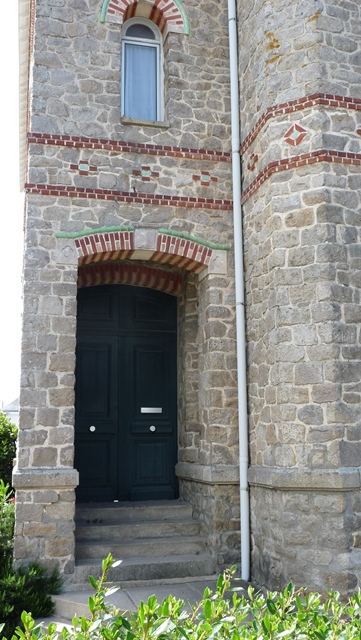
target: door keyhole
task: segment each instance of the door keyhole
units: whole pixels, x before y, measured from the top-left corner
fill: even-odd
[[[151,425],[149,429],[151,432],[155,432],[156,431],[156,427],[153,425],[152,426]]]

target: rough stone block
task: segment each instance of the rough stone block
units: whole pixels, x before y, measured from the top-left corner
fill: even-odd
[[[56,532],[56,528],[55,524],[51,523],[47,524],[37,523],[24,523],[23,528],[23,535],[32,538],[55,536]]]
[[[59,558],[64,556],[68,556],[74,554],[74,543],[73,539],[57,537],[56,539],[52,539],[46,540],[45,545],[45,553],[47,557],[54,558]]]
[[[58,501],[58,492],[53,490],[45,490],[41,491],[34,491],[32,494],[32,498],[34,503],[46,504],[50,504]]]
[[[71,406],[74,402],[74,390],[65,388],[61,389],[55,388],[57,389],[49,389],[49,401],[51,406],[56,407]]]
[[[321,363],[317,362],[300,362],[295,365],[295,385],[313,384],[322,383],[323,381],[323,367]]]
[[[58,453],[56,448],[47,446],[41,447],[43,448],[37,447],[34,448],[33,457],[33,467],[55,467],[57,463]]]

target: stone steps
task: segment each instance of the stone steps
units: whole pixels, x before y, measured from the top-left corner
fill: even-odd
[[[176,579],[197,577],[207,575],[215,575],[215,563],[209,554],[205,553],[194,556],[190,554],[184,555],[160,556],[156,557],[142,556],[124,559],[121,564],[109,571],[108,576],[109,582],[118,584],[124,586],[127,582],[138,583],[142,583],[158,581],[163,581],[171,578]],[[88,575],[92,575],[97,578],[101,572],[101,559],[95,559],[81,560],[76,563],[76,589],[89,589]]]
[[[190,603],[195,604],[202,599],[205,587],[209,587],[214,591],[216,587],[216,575],[198,577],[138,582],[129,581],[117,591],[107,597],[107,603],[114,606],[121,611],[136,611],[141,600],[146,601],[152,594],[156,595],[158,603],[171,594],[176,598],[184,600],[186,610],[190,610]],[[82,616],[89,617],[88,599],[95,593],[91,590],[86,590],[79,590],[60,594],[52,597],[55,605],[55,612],[52,617],[44,621],[38,620],[37,622],[43,622],[43,628],[52,621],[57,623],[59,630],[68,625],[74,616]]]
[[[111,523],[97,524],[87,524],[77,525],[76,530],[77,541],[82,542],[88,540],[110,540],[118,538],[120,530],[125,539],[142,539],[151,537],[156,538],[164,537],[197,535],[199,532],[199,524],[194,521],[185,520],[179,521],[177,520],[171,521],[157,521],[157,527],[155,531],[154,521],[149,522],[147,521],[134,522],[129,524],[115,521]]]
[[[97,578],[101,572],[101,562],[110,552],[115,560],[122,560],[121,564],[109,570],[108,581],[124,584],[173,579],[180,579],[215,575],[216,563],[207,551],[205,539],[200,535],[199,525],[192,517],[192,509],[190,505],[181,501],[153,501],[155,502],[115,503],[96,505],[81,505],[77,507],[76,522],[76,556],[75,583],[81,588],[89,588],[88,576],[92,575]]]
[[[77,542],[76,549],[76,560],[97,558],[101,557],[104,547],[112,555],[115,560],[124,559],[135,557],[161,556],[166,557],[170,555],[183,555],[192,554],[196,555],[200,554],[204,551],[205,547],[203,539],[198,536],[182,536],[181,542],[174,536],[163,538],[158,536],[138,539],[125,539],[123,538],[118,541],[114,539],[90,540],[83,542]]]
[[[90,504],[86,503],[77,505],[76,519],[78,523],[98,524],[117,520],[123,523],[144,520],[148,521],[178,520],[183,518],[192,519],[192,509],[191,505],[179,500],[159,500],[161,501],[129,502],[95,503]]]

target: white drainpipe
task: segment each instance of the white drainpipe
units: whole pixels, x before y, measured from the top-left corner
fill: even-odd
[[[19,94],[19,158],[20,180],[20,190],[23,191],[26,178],[27,154],[28,101],[29,81],[29,51],[30,29],[30,12],[31,8],[30,4],[30,0],[19,0]]]
[[[240,150],[240,129],[238,69],[236,0],[228,0],[229,45],[230,59],[231,124],[232,128],[232,165],[233,199],[234,244],[235,264],[236,316],[237,346],[238,396],[239,454],[240,482],[240,510],[241,532],[241,578],[248,582],[250,578],[250,534],[249,511],[249,497],[247,476],[248,468],[248,425],[246,375],[246,343],[245,320],[244,285],[242,216],[241,207],[241,173]]]

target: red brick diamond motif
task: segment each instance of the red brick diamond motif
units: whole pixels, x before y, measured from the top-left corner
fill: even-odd
[[[307,132],[304,128],[297,124],[293,124],[290,128],[286,133],[284,137],[285,142],[293,146],[297,146],[303,139],[307,134]]]
[[[257,161],[258,163],[258,159],[259,159],[257,154],[252,153],[250,157],[250,160],[247,165],[247,169],[251,171],[253,171],[255,168]]]

